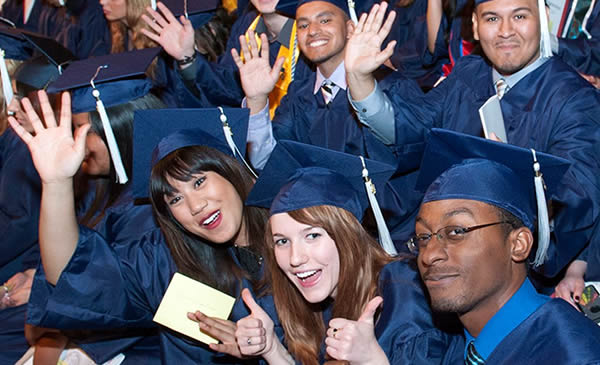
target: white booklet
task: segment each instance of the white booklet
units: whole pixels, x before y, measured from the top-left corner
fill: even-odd
[[[497,95],[492,95],[479,109],[479,113],[485,137],[489,139],[492,133],[495,133],[498,138],[503,142],[507,143],[507,139],[502,112],[499,99]]]
[[[153,320],[158,323],[192,338],[207,344],[219,342],[215,339],[200,331],[199,327],[197,323],[187,318],[187,312],[193,313],[198,310],[207,316],[223,319],[228,319],[235,302],[235,298],[179,273],[175,273],[159,306]]]

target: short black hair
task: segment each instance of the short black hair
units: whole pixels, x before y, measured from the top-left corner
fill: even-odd
[[[518,218],[513,214],[506,209],[495,206],[494,207],[496,210],[498,217],[500,221],[507,222],[507,224],[503,225],[503,229],[506,237],[514,230],[525,226],[522,220]]]

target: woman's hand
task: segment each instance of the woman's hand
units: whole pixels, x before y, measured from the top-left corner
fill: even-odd
[[[251,110],[251,114],[255,114],[264,108],[267,102],[268,96],[275,86],[279,78],[280,71],[285,58],[281,57],[277,59],[273,67],[270,66],[269,49],[269,43],[265,34],[261,34],[261,47],[259,50],[254,31],[250,30],[248,34],[249,41],[246,41],[245,35],[240,36],[239,39],[243,56],[243,61],[237,50],[233,49],[231,51],[233,59],[239,69],[242,86],[247,99],[247,106]]]
[[[242,359],[242,355],[236,341],[235,333],[237,326],[234,322],[217,318],[209,317],[198,311],[194,313],[188,313],[188,318],[193,321],[198,323],[200,330],[205,333],[221,342],[220,344],[209,344],[209,346],[212,350],[231,355]]]
[[[570,264],[564,277],[555,288],[554,296],[565,300],[579,311],[576,303],[578,303],[580,299],[585,286],[584,277],[587,267],[587,262],[580,260],[575,260]]]
[[[245,288],[242,292],[242,299],[250,311],[250,315],[242,319],[237,322],[237,329],[235,333],[238,345],[242,354],[248,356],[261,356],[270,364],[294,364],[293,359],[281,343],[277,337],[274,330],[274,323],[267,313],[256,303],[249,290]]]
[[[26,98],[22,99],[22,105],[32,124],[35,136],[28,132],[11,116],[8,120],[11,126],[28,147],[31,153],[34,164],[39,174],[43,184],[64,183],[73,177],[79,168],[85,155],[85,137],[90,127],[89,123],[77,129],[74,137],[71,127],[71,109],[70,96],[68,92],[62,93],[62,104],[60,114],[60,123],[57,125],[53,110],[44,91],[39,91],[38,96],[44,120],[45,126],[33,108],[31,102]]]
[[[330,321],[325,342],[326,346],[326,352],[333,358],[337,360],[345,360],[352,364],[389,364],[387,357],[378,343],[374,331],[374,315],[378,307],[383,301],[382,297],[377,296],[369,302],[358,320],[354,321],[341,318],[335,318]]]
[[[146,8],[151,17],[143,13],[142,18],[151,30],[143,29],[140,31],[149,38],[162,46],[167,53],[176,60],[182,60],[187,57],[193,57],[195,50],[194,46],[195,36],[191,21],[183,16],[181,16],[179,22],[172,13],[163,3],[159,2],[157,7],[163,15],[154,10],[150,7]]]

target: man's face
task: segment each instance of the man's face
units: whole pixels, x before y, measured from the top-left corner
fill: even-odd
[[[349,26],[347,18],[342,10],[330,3],[322,1],[316,1],[303,4],[298,8],[296,13],[297,25],[297,36],[300,49],[307,58],[318,66],[322,64],[329,63],[336,66],[343,60],[346,41],[349,36],[348,31]]]
[[[459,315],[494,307],[504,295],[514,280],[511,269],[511,248],[506,239],[505,225],[499,224],[466,233],[461,241],[441,240],[434,235],[423,248],[419,250],[418,265],[421,276],[430,294],[432,308],[437,311],[458,313]],[[438,232],[442,227],[453,226],[469,227],[501,221],[497,209],[491,205],[473,200],[452,199],[430,202],[422,205],[417,219],[415,231],[417,235]]]
[[[475,39],[480,41],[483,51],[499,73],[506,76],[517,72],[537,59],[540,54],[540,21],[536,0],[492,0],[477,5],[473,17],[473,30]]]

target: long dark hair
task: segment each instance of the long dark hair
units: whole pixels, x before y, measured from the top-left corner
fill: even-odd
[[[151,93],[123,104],[110,107],[106,109],[121,156],[125,170],[131,180],[133,157],[133,119],[135,110],[152,109],[159,109],[165,107],[164,103]],[[109,175],[95,179],[95,195],[91,204],[81,219],[80,223],[89,227],[93,227],[104,217],[104,211],[114,203],[129,184],[120,184],[116,182],[116,172],[111,158]],[[99,114],[95,111],[89,112],[89,118],[91,125],[91,131],[98,135],[104,142],[105,146],[108,146],[101,120]],[[75,185],[80,185],[83,177],[79,176]]]
[[[195,174],[210,171],[217,173],[232,184],[243,202],[246,198],[254,183],[253,177],[237,160],[215,149],[204,146],[187,146],[174,151],[158,162],[152,169],[150,185],[150,197],[157,220],[161,228],[178,269],[182,273],[220,290],[236,295],[242,278],[247,276],[236,264],[223,245],[204,241],[181,226],[172,215],[164,197],[176,191],[168,180],[173,179],[185,182],[191,180]],[[268,216],[265,208],[243,206],[242,216],[249,247],[262,256],[265,227]]]
[[[340,268],[336,299],[333,301],[332,316],[357,320],[367,303],[376,295],[379,273],[383,267],[394,259],[386,253],[361,225],[354,215],[344,209],[328,205],[321,205],[288,212],[291,218],[301,223],[324,229],[335,243],[339,253]],[[323,307],[321,303],[309,303],[278,266],[275,258],[272,231],[269,223],[267,227],[266,241],[270,248],[266,250],[267,268],[270,274],[273,296],[279,318],[284,330],[287,347],[297,361],[303,364],[318,364],[319,351],[326,333],[326,325],[323,321],[322,314]]]

